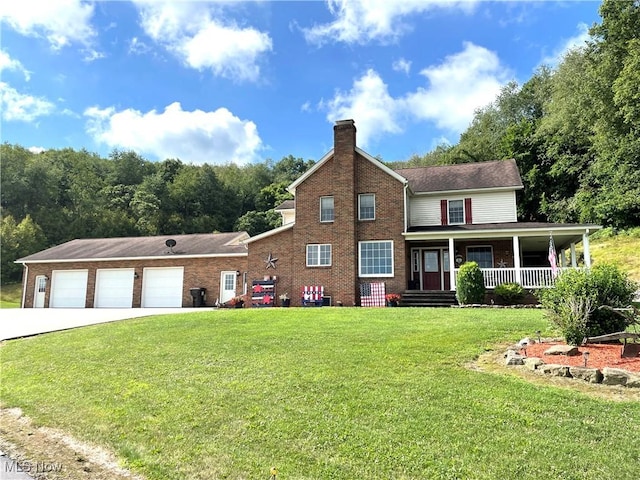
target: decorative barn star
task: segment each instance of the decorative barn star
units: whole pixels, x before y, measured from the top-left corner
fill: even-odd
[[[501,268],[506,268],[507,264],[506,263],[503,259],[500,259],[499,263],[498,261],[498,267]]]
[[[266,260],[266,269],[267,269],[271,268],[276,269],[276,263],[278,260],[278,258],[273,257],[272,253],[270,252]]]

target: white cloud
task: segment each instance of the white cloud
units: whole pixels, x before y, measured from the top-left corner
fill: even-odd
[[[402,72],[408,75],[409,74],[412,62],[402,58],[399,59],[393,62],[392,67],[394,71]]]
[[[327,0],[330,13],[336,18],[333,22],[302,29],[307,42],[320,45],[332,41],[363,44],[373,40],[386,41],[392,41],[399,37],[411,28],[409,24],[403,23],[403,19],[413,14],[419,14],[438,8],[456,9],[469,12],[474,9],[476,0],[404,0],[400,1],[378,0]]]
[[[502,87],[509,79],[511,73],[503,66],[495,53],[466,41],[463,51],[446,57],[441,64],[425,68],[420,72],[429,80],[429,85],[406,96],[403,100],[405,107],[415,118],[433,121],[438,127],[459,133],[466,129],[473,117],[475,110],[488,104],[494,100]]]
[[[133,37],[129,43],[129,48],[128,53],[136,55],[140,55],[148,53],[152,49],[148,46],[137,37]]]
[[[590,38],[589,33],[589,28],[584,22],[577,25],[578,34],[563,41],[562,44],[555,49],[552,54],[546,56],[541,60],[540,65],[546,65],[555,68],[562,61],[564,57],[570,50],[587,46],[586,45],[586,41]]]
[[[95,33],[90,23],[94,8],[93,4],[83,2],[79,0],[47,0],[43,1],[23,0],[0,1],[0,18],[21,35],[43,37],[47,39],[53,49],[57,50],[73,43],[77,43],[87,46],[91,43]]]
[[[55,105],[44,98],[23,94],[14,89],[4,82],[0,82],[0,109],[2,112],[2,119],[6,121],[17,121],[32,122],[38,118],[44,116],[51,114],[55,109]]]
[[[354,81],[352,89],[348,92],[337,91],[332,99],[327,102],[321,102],[320,108],[328,110],[327,118],[331,123],[343,119],[355,119],[358,131],[358,143],[365,147],[373,137],[385,133],[400,133],[401,129],[398,123],[398,101],[389,95],[388,88],[378,73],[370,69],[360,78]]]
[[[225,108],[207,112],[201,110],[183,111],[179,102],[174,102],[159,113],[155,109],[145,113],[131,109],[116,111],[113,107],[102,109],[95,107],[88,108],[84,113],[88,120],[87,131],[97,142],[106,144],[112,147],[120,147],[151,154],[159,159],[178,158],[186,162],[220,164],[231,162],[242,164],[258,159],[258,153],[262,147],[262,142],[258,134],[256,125],[250,121],[240,119]]]
[[[35,154],[38,154],[44,152],[46,149],[44,147],[32,146],[28,148],[27,149],[27,150]]]
[[[0,50],[0,73],[5,70],[10,70],[17,71],[23,74],[26,81],[30,81],[30,72],[27,70],[25,68],[20,61],[11,58],[7,52]]]
[[[350,91],[346,92],[337,91],[332,99],[320,102],[320,108],[328,111],[327,119],[332,122],[340,119],[353,118],[357,123],[359,143],[365,146],[370,140],[383,134],[393,134],[402,132],[404,121],[431,121],[439,128],[452,133],[462,133],[468,126],[473,117],[475,110],[492,102],[509,78],[509,71],[502,66],[496,54],[482,47],[466,42],[462,51],[447,57],[441,64],[428,67],[421,72],[429,82],[427,86],[394,98],[389,93],[388,88],[378,73],[369,69],[362,77],[355,80]]]
[[[224,21],[218,12],[218,19],[213,9],[221,5],[212,5],[202,2],[189,3],[181,2],[164,2],[144,0],[136,0],[140,10],[141,24],[147,35],[178,57],[189,67],[200,70],[210,69],[214,75],[241,81],[257,81],[260,76],[259,58],[272,49],[272,40],[268,34],[250,27],[241,27],[231,21]]]

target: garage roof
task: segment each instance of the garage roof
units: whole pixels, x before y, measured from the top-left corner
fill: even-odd
[[[32,263],[65,261],[133,259],[167,257],[172,256],[192,257],[243,256],[247,255],[246,245],[239,243],[250,236],[245,232],[175,235],[167,235],[148,237],[132,237],[85,239],[76,239],[19,259],[15,263]],[[167,240],[175,240],[175,246],[171,247],[167,245]]]

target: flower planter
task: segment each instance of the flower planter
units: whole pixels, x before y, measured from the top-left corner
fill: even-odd
[[[282,299],[281,302],[281,306],[284,307],[290,307],[290,299]]]

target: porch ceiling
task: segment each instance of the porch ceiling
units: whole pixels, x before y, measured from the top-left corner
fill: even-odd
[[[581,242],[585,233],[589,234],[601,228],[599,225],[585,224],[563,224],[532,222],[512,222],[496,224],[481,224],[446,226],[412,227],[404,235],[407,240],[421,240],[426,241],[455,239],[453,240],[498,239],[511,239],[515,236],[519,237],[520,245],[523,250],[536,251],[543,251],[547,249],[549,244],[549,236],[552,235],[557,249],[564,249],[569,248],[570,244]]]

